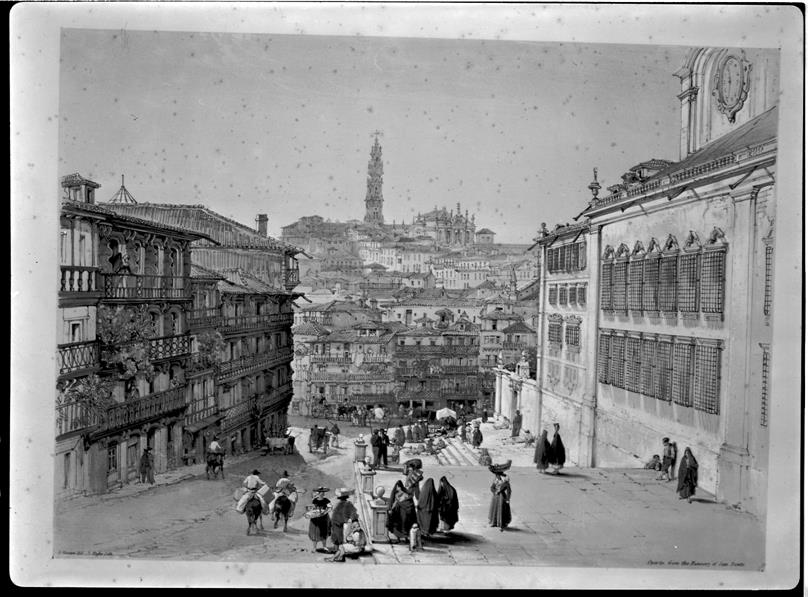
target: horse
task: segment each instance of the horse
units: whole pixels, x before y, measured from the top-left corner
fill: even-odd
[[[291,499],[282,494],[275,499],[273,509],[271,515],[274,519],[274,523],[273,528],[277,528],[280,518],[283,517],[283,532],[287,532],[287,524],[292,505]]]
[[[264,531],[262,520],[262,505],[260,499],[254,494],[247,502],[244,511],[248,522],[247,535],[250,535],[250,532],[253,527],[258,535],[259,531]]]
[[[207,454],[206,465],[206,473],[207,479],[211,479],[211,472],[216,479],[217,474],[221,473],[222,480],[224,478],[223,463],[224,455],[220,453],[211,453],[213,452]]]

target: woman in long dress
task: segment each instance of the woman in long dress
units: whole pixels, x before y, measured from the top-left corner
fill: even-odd
[[[541,473],[545,473],[548,466],[550,451],[550,444],[547,438],[547,431],[543,430],[540,437],[536,442],[536,445],[534,453],[534,462]]]
[[[505,472],[510,465],[510,462],[506,465],[492,465],[488,468],[496,476],[490,488],[492,495],[489,511],[489,515],[488,520],[491,527],[499,527],[501,532],[511,523],[511,512],[510,508],[511,490],[509,479]]]
[[[324,512],[322,515],[310,518],[308,533],[309,538],[313,545],[312,550],[316,552],[318,543],[322,542],[324,550],[326,547],[326,542],[331,532],[331,520],[328,513],[331,501],[324,496],[331,490],[322,486],[314,490],[314,495],[312,501],[312,505],[316,510]]]
[[[687,499],[690,504],[692,501],[692,497],[695,493],[698,482],[698,464],[689,447],[686,447],[679,467],[677,491],[679,495],[679,499]]]
[[[422,537],[428,537],[434,534],[437,530],[439,521],[438,502],[438,495],[435,489],[433,478],[428,478],[419,489],[417,508],[418,522]]]
[[[553,473],[558,474],[561,468],[563,468],[565,462],[566,456],[565,448],[560,436],[559,430],[560,426],[558,423],[554,423],[554,435],[550,445],[550,452],[548,461],[553,469]]]
[[[452,530],[459,520],[458,514],[459,508],[459,504],[456,490],[448,481],[447,476],[442,476],[439,481],[438,496],[438,510],[441,526],[440,531],[445,532]]]

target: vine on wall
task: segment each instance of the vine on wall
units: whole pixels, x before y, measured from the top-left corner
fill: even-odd
[[[149,360],[149,349],[148,340],[156,332],[145,304],[135,309],[123,306],[111,307],[101,305],[98,309],[97,337],[100,339],[102,347],[102,360],[108,365],[117,369],[120,379],[128,380],[138,376],[151,381],[155,374],[154,367]]]

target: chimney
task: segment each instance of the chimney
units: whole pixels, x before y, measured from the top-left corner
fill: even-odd
[[[268,218],[267,214],[258,214],[256,218],[256,222],[258,223],[257,228],[258,234],[263,237],[267,237],[267,230]]]

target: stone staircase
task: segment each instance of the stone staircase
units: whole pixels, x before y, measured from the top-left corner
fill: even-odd
[[[463,442],[458,438],[450,438],[447,442],[447,446],[438,452],[437,457],[438,463],[444,466],[478,466],[478,460],[479,454],[468,444]]]

